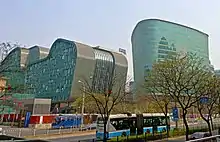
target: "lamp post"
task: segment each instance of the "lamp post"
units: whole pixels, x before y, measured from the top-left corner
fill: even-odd
[[[81,130],[84,122],[84,120],[83,122],[84,116],[84,112],[85,98],[85,92],[86,90],[84,82],[83,83],[80,79],[78,82],[79,84],[80,82],[83,86],[82,100],[82,104],[81,115],[82,115],[81,118],[82,116],[81,121]]]

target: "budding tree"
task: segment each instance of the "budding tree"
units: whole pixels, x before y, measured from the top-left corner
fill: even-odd
[[[159,79],[160,75],[158,75],[160,70],[157,70],[155,67],[154,65],[153,70],[150,71],[146,81],[145,87],[148,94],[152,101],[153,102],[157,105],[162,113],[164,113],[165,117],[166,124],[167,128],[167,136],[169,136],[169,122],[168,111],[168,107],[170,104],[171,97],[170,96],[166,89],[163,89],[168,87],[164,79],[163,82],[160,77]],[[156,71],[154,70],[156,69]]]
[[[213,127],[213,123],[212,119],[213,115],[218,108],[219,103],[220,89],[220,81],[219,77],[214,76],[213,74],[209,74],[209,75],[203,85],[203,88],[200,89],[198,93],[199,93],[201,97],[200,101],[197,102],[197,107],[199,112],[202,119],[207,123],[210,135],[212,135],[212,130],[214,129]]]
[[[187,120],[187,114],[189,109],[200,100],[200,96],[198,93],[199,90],[201,90],[201,84],[206,80],[203,78],[207,77],[207,73],[208,72],[204,71],[205,67],[203,64],[203,60],[199,58],[195,55],[190,53],[188,53],[183,55],[182,54],[178,54],[170,55],[170,57],[161,62],[158,62],[153,65],[152,70],[152,77],[155,81],[154,80],[155,85],[154,87],[154,84],[149,86],[150,88],[151,86],[153,90],[154,88],[154,92],[159,92],[162,94],[167,95],[168,99],[170,96],[178,105],[182,110],[183,121],[186,129],[186,140],[190,139],[188,138],[189,133],[189,128]]]

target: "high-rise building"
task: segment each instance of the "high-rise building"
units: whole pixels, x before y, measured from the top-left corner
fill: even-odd
[[[83,85],[87,85],[88,82],[93,91],[98,93],[104,89],[109,89],[110,82],[120,77],[120,82],[125,84],[127,75],[127,70],[128,66],[126,57],[122,54],[116,52],[112,52],[98,47],[93,47],[80,43],[63,39],[57,39],[53,44],[50,50],[46,48],[35,46],[29,49],[19,48],[14,49],[5,59],[1,64],[0,68],[7,67],[11,70],[8,74],[6,69],[1,71],[0,74],[5,74],[5,76],[9,78],[8,82],[14,84],[11,86],[23,85],[28,86],[27,93],[34,94],[36,98],[48,98],[52,99],[52,102],[65,102],[70,101],[74,96],[78,96],[82,95],[82,91]],[[119,84],[115,84],[112,89],[113,92]],[[16,78],[12,78],[11,76],[18,76]],[[17,78],[20,80],[18,82]]]
[[[135,88],[140,94],[142,89],[141,89],[148,71],[149,71],[154,63],[158,61],[164,60],[169,53],[176,52],[188,52],[195,53],[199,57],[203,58],[205,64],[211,68],[209,59],[208,40],[208,35],[200,31],[186,26],[171,22],[157,19],[146,19],[148,20],[143,20],[138,23],[134,29],[132,35],[131,40],[132,44],[133,60],[134,74]]]
[[[215,75],[220,76],[220,70],[218,69],[219,70],[214,70]]]

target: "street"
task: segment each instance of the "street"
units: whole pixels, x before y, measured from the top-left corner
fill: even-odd
[[[90,142],[94,141],[92,140],[95,139],[95,135],[86,135],[82,136],[77,136],[64,138],[52,139],[47,141],[54,142],[73,142],[86,141],[87,142],[92,141]]]
[[[32,136],[34,135],[38,136],[43,135],[43,137],[47,137],[48,134],[48,136],[51,134],[57,134],[56,136],[60,138],[53,138],[55,139],[49,138],[50,140],[48,141],[56,142],[61,141],[74,142],[78,142],[79,140],[84,141],[93,141],[94,138],[95,140],[95,130],[93,135],[93,133],[86,134],[82,136],[76,136],[78,134],[75,134],[75,136],[68,136],[67,134],[64,138],[65,133],[70,133],[74,134],[74,132],[79,132],[79,130],[78,128],[70,129],[59,129],[43,130],[28,128],[12,128],[9,126],[0,126],[2,128],[6,135],[9,135],[19,137]],[[188,125],[192,128],[201,128],[206,126],[206,124],[200,124],[196,123],[193,125],[194,124],[190,124]],[[178,138],[176,139],[171,139],[168,141],[173,142],[183,142],[184,140],[184,138]],[[170,127],[174,127],[173,125]],[[178,126],[181,127],[181,126],[182,125]],[[84,133],[83,131],[82,133]]]
[[[94,138],[95,140],[95,135],[85,135],[87,136],[83,135],[85,136],[77,136],[65,138],[61,138],[48,140],[48,141],[53,142],[80,142],[78,141],[83,142],[93,142]],[[183,137],[179,137],[177,138],[173,138],[167,141],[170,142],[185,142],[185,138]],[[158,140],[155,142],[162,142],[167,140]]]

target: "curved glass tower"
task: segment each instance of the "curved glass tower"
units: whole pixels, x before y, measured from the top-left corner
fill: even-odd
[[[135,87],[138,92],[136,93],[143,93],[141,88],[146,78],[145,76],[152,66],[154,62],[163,60],[169,53],[174,52],[189,52],[196,53],[196,55],[203,58],[206,65],[210,66],[208,47],[208,35],[200,31],[186,26],[171,22],[157,19],[146,19],[148,20],[143,20],[138,23],[134,29],[132,35],[131,39],[132,45],[133,59],[134,75]]]

